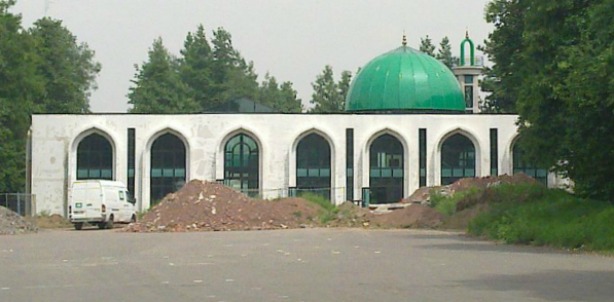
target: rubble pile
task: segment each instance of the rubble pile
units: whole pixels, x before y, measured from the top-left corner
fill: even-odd
[[[443,196],[449,196],[455,194],[453,193],[474,189],[482,190],[502,184],[516,184],[529,183],[533,184],[538,183],[535,179],[530,177],[523,173],[516,173],[518,174],[510,175],[491,176],[472,178],[463,178],[449,185],[444,186],[424,187],[418,189],[410,196],[400,201],[403,203],[417,203],[427,205],[430,203],[430,195],[434,192]]]
[[[124,230],[131,232],[166,232],[199,231],[257,230],[309,227],[314,226],[321,207],[300,198],[288,198],[269,201],[252,199],[241,193],[217,183],[198,180],[193,180],[187,184],[180,190],[167,196],[158,204],[152,208],[136,223],[128,225]]]
[[[30,233],[35,233],[39,230],[36,225],[27,221],[23,217],[16,213],[0,205],[0,235],[10,235]]]

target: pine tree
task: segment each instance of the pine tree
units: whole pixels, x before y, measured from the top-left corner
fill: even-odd
[[[427,34],[425,38],[421,38],[421,43],[419,49],[420,51],[429,55],[433,57],[435,57],[435,47],[432,43],[432,41],[428,35]]]
[[[448,36],[444,37],[440,43],[440,47],[436,56],[437,59],[443,63],[449,68],[451,69],[454,65],[456,60],[453,56],[452,54],[450,42]]]
[[[345,99],[351,78],[351,73],[347,71],[342,72],[342,77],[339,83],[336,83],[334,79],[333,69],[330,65],[326,65],[322,73],[316,77],[316,81],[312,85],[314,91],[310,103],[315,106],[309,111],[312,113],[326,113],[343,112],[345,109]]]
[[[161,38],[157,38],[154,42],[148,54],[148,61],[143,63],[141,67],[135,66],[137,72],[133,81],[136,87],[131,87],[128,96],[130,101],[128,102],[134,106],[128,111],[136,113],[187,113],[200,111],[199,105],[190,97],[189,88],[182,82],[178,71],[179,65],[177,61],[168,51],[164,46]]]
[[[211,47],[206,38],[204,27],[200,24],[195,33],[188,33],[184,43],[184,48],[180,51],[181,55],[179,62],[179,71],[181,80],[189,89],[189,95],[199,106],[201,111],[209,111],[222,105],[214,101],[213,96],[213,88],[214,82],[212,78],[213,60],[213,55]]]

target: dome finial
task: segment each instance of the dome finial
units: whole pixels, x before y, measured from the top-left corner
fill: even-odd
[[[402,44],[403,46],[407,46],[407,40],[405,32],[405,29],[403,32],[402,40]]]
[[[465,36],[468,40],[469,36],[468,30],[466,27],[466,36]]]

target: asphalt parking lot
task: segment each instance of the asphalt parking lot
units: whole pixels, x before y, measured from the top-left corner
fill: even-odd
[[[81,231],[44,231],[37,234],[0,237],[0,301],[311,301],[614,301],[614,258],[596,255],[574,254],[541,248],[500,245],[468,238],[455,233],[411,230],[309,229],[269,231],[141,234],[92,229]]]

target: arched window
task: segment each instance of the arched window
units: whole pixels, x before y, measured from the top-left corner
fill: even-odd
[[[180,189],[186,183],[186,148],[183,142],[175,135],[168,133],[157,138],[153,143],[151,149],[151,174],[150,179],[151,205],[155,205],[166,195]]]
[[[384,203],[399,202],[403,197],[404,169],[403,171],[404,163],[403,146],[399,140],[393,136],[388,134],[384,134],[375,139],[370,147],[370,198],[369,202],[373,204]]]
[[[300,141],[297,147],[296,164],[297,162],[296,173],[296,185],[299,193],[309,191],[322,196],[330,200],[331,166],[330,146],[326,140],[321,136],[317,134],[309,134]]]
[[[77,150],[77,180],[92,179],[102,179],[113,180],[113,152],[111,144],[106,138],[99,134],[93,133],[84,138],[79,144]]]
[[[519,173],[523,173],[529,176],[534,178],[538,181],[547,186],[547,179],[548,169],[542,167],[538,167],[535,163],[529,160],[526,155],[521,143],[518,140],[514,145],[512,150],[513,172],[514,174]]]
[[[254,139],[245,134],[237,134],[227,141],[225,146],[224,161],[224,184],[251,196],[255,196],[259,194],[259,152],[258,147]]]
[[[462,178],[472,177],[476,176],[475,170],[476,162],[475,148],[472,142],[468,138],[461,134],[454,134],[443,143],[441,151],[441,185],[448,185]]]

